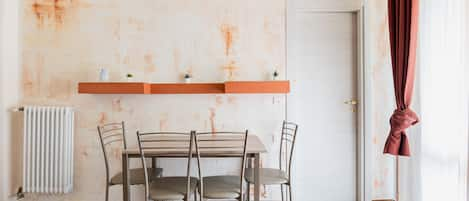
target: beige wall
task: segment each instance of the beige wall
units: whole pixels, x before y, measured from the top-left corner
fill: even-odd
[[[14,186],[18,186],[19,176],[21,175],[11,173],[18,169],[20,164],[15,162],[19,160],[16,157],[21,153],[19,153],[16,145],[22,143],[18,141],[17,134],[12,128],[14,127],[13,114],[8,110],[18,104],[19,86],[19,54],[20,50],[19,43],[18,14],[19,8],[18,10],[19,1],[5,1],[0,1],[1,14],[2,14],[0,25],[1,25],[1,39],[0,74],[0,94],[1,98],[0,105],[0,172],[1,179],[0,186],[0,200],[6,200],[6,196],[12,192],[17,191]]]
[[[369,128],[372,140],[372,156],[371,160],[372,176],[371,180],[372,184],[372,199],[389,199],[395,197],[395,161],[394,157],[383,154],[383,149],[389,130],[389,119],[394,109],[394,96],[392,78],[392,69],[391,65],[387,15],[387,0],[368,0],[366,4],[366,28],[365,32],[366,38],[365,56],[367,84],[368,89],[366,93],[370,101],[368,113],[371,116],[366,123]]]
[[[12,191],[16,188],[9,178],[3,177],[10,174],[8,163],[12,154],[10,148],[11,134],[8,108],[20,104],[72,105],[77,108],[77,123],[75,159],[75,193],[65,196],[42,196],[38,200],[99,200],[103,198],[103,165],[94,127],[100,122],[126,120],[129,125],[130,144],[136,143],[132,133],[137,129],[146,130],[185,130],[190,127],[202,130],[219,129],[238,129],[249,128],[265,141],[271,153],[275,152],[279,125],[285,114],[284,97],[268,95],[154,95],[150,96],[136,95],[77,95],[76,82],[97,80],[100,66],[111,70],[111,80],[123,80],[123,74],[130,72],[136,74],[136,80],[159,82],[179,82],[182,73],[193,72],[196,81],[223,81],[232,70],[233,80],[265,80],[273,69],[278,69],[283,77],[284,65],[284,2],[280,0],[231,0],[227,1],[205,0],[196,2],[188,1],[164,1],[144,0],[140,1],[88,0],[59,1],[58,11],[47,7],[33,7],[33,0],[25,0],[20,10],[22,19],[19,23],[15,13],[14,5],[9,5],[3,15],[10,19],[1,21],[8,23],[2,42],[3,52],[1,73],[2,101],[2,127],[2,149],[7,150],[2,157],[1,173],[2,179],[0,190]],[[392,110],[393,101],[385,13],[386,9],[385,0],[369,0],[367,4],[367,20],[366,67],[369,73],[373,106],[372,128],[373,142],[373,198],[393,197],[393,160],[381,154],[384,141],[388,131],[388,118]],[[298,1],[300,5],[313,5],[310,9],[353,10],[358,1],[317,1],[314,5],[304,1]],[[276,157],[272,154],[264,156],[263,166],[274,166]],[[264,198],[276,198],[276,189],[267,189]],[[114,188],[111,192],[116,199],[120,198],[120,188]],[[226,42],[226,30],[233,34],[233,42]],[[235,61],[237,69],[224,68],[230,61]],[[17,34],[14,27],[19,24],[23,34]],[[18,48],[16,37],[20,37],[22,51]],[[220,163],[214,163],[215,169],[223,169]],[[230,47],[227,55],[226,47],[228,43]],[[13,4],[17,1],[2,1]],[[37,2],[53,2],[47,0]]]
[[[22,46],[21,86],[20,91],[22,104],[69,105],[76,108],[75,162],[75,189],[71,195],[48,197],[37,196],[39,199],[81,201],[103,200],[104,195],[104,165],[95,127],[99,123],[125,120],[127,124],[129,143],[135,146],[135,130],[152,131],[166,130],[187,131],[191,129],[204,130],[241,130],[248,128],[252,133],[260,136],[271,153],[262,157],[264,166],[276,166],[276,151],[281,123],[285,115],[284,95],[95,95],[77,94],[77,83],[81,81],[97,81],[100,67],[108,68],[112,81],[123,81],[126,73],[135,73],[135,81],[160,82],[180,82],[184,73],[193,73],[193,82],[219,82],[227,78],[237,80],[265,80],[277,68],[284,77],[285,62],[284,31],[285,2],[281,0],[206,0],[196,1],[150,0],[128,1],[105,0],[43,1],[25,0],[22,9],[24,13],[21,25],[23,32],[21,36]],[[206,174],[225,173],[235,173],[236,169],[212,160]],[[177,168],[177,162],[161,161],[167,175],[185,173],[183,168]],[[121,198],[121,188],[116,187],[111,190],[112,201]],[[269,189],[263,189],[264,198],[273,198],[279,193],[271,194]],[[141,197],[143,188],[134,191],[134,197]],[[117,162],[120,156],[116,152],[112,158]]]

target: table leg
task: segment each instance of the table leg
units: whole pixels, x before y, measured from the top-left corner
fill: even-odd
[[[251,199],[251,184],[249,183],[247,183],[246,201],[250,201]],[[253,168],[253,158],[254,157],[250,156],[247,161],[247,168],[253,169],[251,168]]]
[[[258,154],[255,154],[254,163],[254,197],[254,201],[260,201],[260,185],[261,187],[260,180],[260,176],[259,172],[260,166],[260,153],[256,153]]]
[[[157,166],[156,158],[154,157],[151,158],[152,164],[152,168],[155,168],[156,170]]]
[[[123,185],[123,201],[129,201],[130,199],[129,181],[128,174],[128,155],[124,153],[122,155],[122,167]]]
[[[155,176],[155,177],[159,177],[163,175],[157,175],[157,158],[155,157],[151,157],[151,161],[153,170],[155,172],[153,172]]]

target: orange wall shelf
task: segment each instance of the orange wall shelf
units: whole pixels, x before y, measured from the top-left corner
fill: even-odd
[[[265,93],[289,93],[290,91],[290,82],[288,81],[227,81],[229,82],[225,82],[225,93]]]
[[[87,94],[150,94],[151,90],[150,84],[141,82],[80,82],[78,85],[78,93]]]
[[[222,94],[226,93],[251,94],[285,94],[290,92],[290,81],[230,81],[223,83],[148,83],[126,82],[81,82],[78,86],[78,93],[85,94]]]
[[[205,94],[224,93],[225,91],[225,87],[223,83],[152,83],[151,86],[151,94]]]

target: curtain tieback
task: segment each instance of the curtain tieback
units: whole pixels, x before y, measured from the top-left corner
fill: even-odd
[[[419,122],[418,115],[410,109],[408,108],[403,110],[396,109],[393,114],[390,120],[391,130],[385,145],[384,153],[388,153],[390,154],[397,155],[410,156],[410,150],[407,137],[405,132],[407,128],[416,124]]]

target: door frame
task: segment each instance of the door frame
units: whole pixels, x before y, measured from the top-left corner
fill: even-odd
[[[366,14],[364,5],[357,9],[345,9],[341,10],[323,9],[289,9],[288,0],[286,1],[285,28],[285,45],[286,49],[285,62],[285,75],[288,80],[288,64],[289,66],[288,51],[289,47],[288,38],[290,27],[288,26],[290,11],[295,12],[291,15],[298,13],[351,13],[356,15],[357,25],[357,67],[356,71],[357,87],[357,98],[358,102],[357,111],[357,146],[357,169],[356,176],[357,180],[356,189],[356,201],[370,201],[372,198],[372,146],[372,139],[370,131],[370,125],[366,122],[371,122],[371,116],[370,111],[366,103],[370,102],[366,92],[369,87],[365,78],[367,74],[365,67],[366,56],[365,53],[365,35],[366,25],[365,20]],[[285,109],[285,113],[286,119],[288,112],[288,97],[286,94]]]

